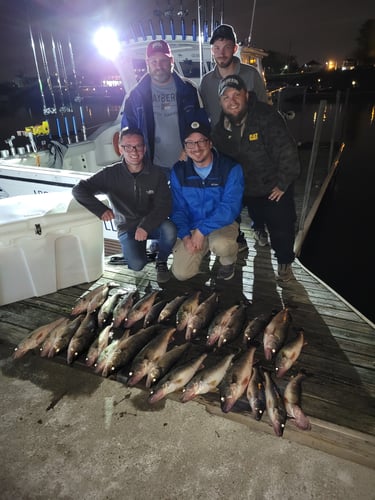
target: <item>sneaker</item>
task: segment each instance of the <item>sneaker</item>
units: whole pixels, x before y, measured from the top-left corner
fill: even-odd
[[[248,248],[247,241],[243,232],[241,231],[240,230],[237,238],[238,248],[238,252],[242,252],[247,250]]]
[[[264,230],[254,230],[254,238],[259,245],[263,247],[268,245],[268,236],[266,231]]]
[[[278,264],[278,273],[276,277],[277,280],[281,282],[287,282],[294,278],[293,272],[292,271],[291,264]]]
[[[235,266],[234,264],[230,264],[228,265],[221,265],[218,271],[217,275],[217,279],[224,280],[229,280],[234,277],[235,271]]]
[[[109,259],[108,264],[113,265],[127,265],[128,263],[126,259],[123,255],[114,255]]]
[[[157,275],[157,281],[161,283],[164,283],[170,280],[171,275],[166,262],[158,262],[156,263]]]

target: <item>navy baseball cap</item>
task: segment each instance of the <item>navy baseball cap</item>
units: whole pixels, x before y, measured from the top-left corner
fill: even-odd
[[[208,127],[201,123],[197,121],[193,121],[193,122],[189,124],[185,130],[184,136],[184,140],[185,140],[193,133],[199,133],[203,135],[207,138],[210,139],[210,131]]]

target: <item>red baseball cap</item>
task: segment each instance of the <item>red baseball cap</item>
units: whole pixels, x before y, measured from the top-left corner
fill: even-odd
[[[163,40],[156,40],[149,43],[146,50],[146,57],[148,58],[158,53],[164,54],[165,55],[171,58],[172,56],[171,50],[169,44]]]

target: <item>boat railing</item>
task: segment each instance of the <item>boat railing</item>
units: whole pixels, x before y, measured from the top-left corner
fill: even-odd
[[[344,144],[342,141],[337,154],[334,160],[333,159],[335,144],[337,144],[336,138],[339,120],[340,108],[340,91],[337,91],[336,102],[334,117],[330,136],[327,171],[318,193],[314,200],[311,199],[312,193],[314,175],[317,167],[318,157],[318,153],[321,146],[321,141],[322,131],[325,120],[325,112],[327,105],[327,100],[321,100],[319,104],[310,156],[307,170],[303,197],[301,210],[299,216],[298,226],[294,249],[297,257],[301,250],[303,242],[306,236],[334,172],[338,165],[341,154],[344,148]]]

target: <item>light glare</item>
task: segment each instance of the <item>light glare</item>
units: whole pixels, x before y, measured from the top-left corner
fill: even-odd
[[[120,44],[116,32],[112,28],[106,27],[102,27],[94,34],[94,43],[98,50],[101,55],[106,58],[111,60],[115,59],[118,55],[120,48]]]

